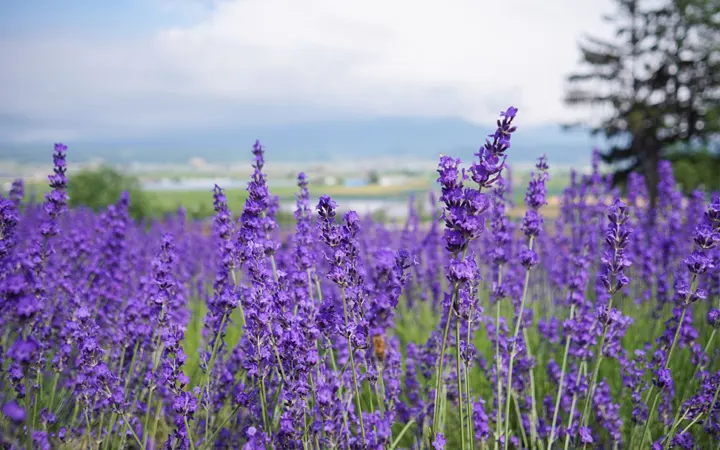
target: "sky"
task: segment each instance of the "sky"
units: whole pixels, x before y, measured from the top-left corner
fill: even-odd
[[[579,113],[563,106],[564,77],[579,66],[578,40],[586,33],[607,37],[609,31],[600,18],[613,10],[610,0],[514,0],[506,3],[483,0],[360,0],[115,0],[7,0],[0,4],[0,142],[24,144],[59,141],[94,141],[126,138],[145,139],[191,131],[201,134],[230,129],[235,126],[260,127],[326,123],[407,118],[454,120],[477,124],[492,124],[499,111],[512,104],[519,108],[518,121],[527,126],[544,126],[577,117]]]

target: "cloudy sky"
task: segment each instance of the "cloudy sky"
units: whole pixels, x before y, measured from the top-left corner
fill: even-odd
[[[498,111],[511,104],[519,107],[523,125],[554,124],[575,114],[562,105],[564,75],[578,66],[577,40],[585,33],[608,35],[600,16],[613,10],[609,0],[515,0],[503,3],[484,0],[304,0],[28,0],[0,2],[0,141],[31,142],[149,136],[181,130],[211,131],[239,124],[256,125],[406,117],[451,118],[476,123],[492,123]]]

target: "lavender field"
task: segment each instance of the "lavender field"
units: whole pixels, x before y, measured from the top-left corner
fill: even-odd
[[[67,208],[66,146],[56,143],[49,192],[41,205],[25,200],[20,180],[0,203],[0,448],[19,449],[444,449],[720,449],[720,354],[715,337],[720,321],[720,196],[700,190],[686,199],[676,187],[670,163],[661,161],[657,203],[651,209],[643,177],[632,173],[624,194],[600,171],[596,153],[591,176],[575,175],[563,194],[558,218],[543,221],[550,161],[540,157],[525,195],[525,218],[515,222],[508,217],[512,196],[505,166],[518,111],[512,107],[501,114],[495,130],[471,162],[440,156],[437,182],[441,188],[430,223],[423,223],[411,206],[406,223],[399,228],[367,219],[323,196],[317,205],[309,204],[308,179],[299,173],[295,228],[281,228],[274,222],[279,203],[269,190],[263,164],[273,156],[257,142],[252,148],[254,174],[248,185],[249,196],[242,211],[229,211],[221,186],[214,191],[212,224],[189,221],[182,213],[142,224],[129,219],[127,194],[102,212]]]

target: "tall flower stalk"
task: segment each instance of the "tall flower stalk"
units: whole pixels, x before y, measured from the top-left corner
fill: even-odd
[[[352,211],[345,214],[342,227],[334,223],[336,214],[336,204],[329,196],[322,196],[317,206],[322,240],[330,248],[331,252],[327,257],[331,265],[328,278],[340,288],[342,308],[342,321],[340,335],[345,337],[348,346],[349,358],[361,435],[364,443],[367,440],[362,408],[360,401],[360,386],[357,375],[358,369],[355,360],[355,354],[356,350],[368,348],[368,333],[365,315],[365,297],[364,284],[358,265],[358,258],[359,250],[356,238],[359,231],[359,219],[356,213]]]
[[[613,323],[617,323],[620,317],[620,313],[612,307],[614,295],[630,282],[629,278],[625,275],[625,270],[632,265],[626,252],[632,230],[627,224],[629,217],[626,205],[617,198],[610,208],[608,215],[609,223],[605,236],[606,250],[602,258],[603,265],[599,278],[606,290],[608,297],[607,304],[598,306],[596,313],[597,320],[602,326],[602,335],[598,346],[596,359],[589,390],[582,413],[581,429],[587,426],[590,414],[590,406],[594,396],[600,367],[604,356],[606,340],[608,336],[608,331]],[[588,443],[584,442],[583,448]]]
[[[662,391],[673,387],[672,371],[669,367],[672,356],[682,329],[685,325],[685,319],[690,305],[707,297],[707,292],[698,286],[700,276],[714,268],[712,261],[708,255],[709,251],[717,246],[717,233],[720,233],[720,199],[716,198],[706,211],[704,223],[698,226],[695,231],[694,241],[696,249],[683,260],[691,276],[689,284],[683,281],[683,274],[679,273],[677,277],[675,298],[681,311],[678,320],[674,323],[675,328],[672,339],[667,347],[660,348],[656,355],[658,366],[655,370],[652,384],[646,396],[646,401],[653,397],[654,390],[658,390],[648,411],[647,419],[642,433],[640,437],[640,446],[644,444],[654,417],[655,410]],[[661,339],[661,343],[667,345],[667,342]],[[633,430],[633,442],[636,434]]]
[[[523,249],[519,255],[521,264],[525,269],[525,278],[514,330],[510,343],[511,346],[506,389],[504,447],[507,450],[509,443],[509,422],[510,402],[512,395],[513,367],[519,348],[518,341],[522,325],[525,320],[524,314],[531,269],[538,263],[538,257],[533,247],[536,238],[540,235],[543,225],[543,220],[539,210],[546,203],[546,196],[547,192],[546,183],[549,178],[547,161],[545,156],[541,156],[536,165],[538,173],[532,175],[525,198],[525,202],[528,209],[523,220],[522,230],[527,238],[527,248]],[[532,440],[536,439],[533,434]]]
[[[498,128],[490,137],[476,155],[479,161],[474,161],[470,169],[470,177],[478,186],[477,190],[463,185],[469,176],[459,169],[461,160],[442,155],[438,168],[438,181],[443,189],[440,201],[444,204],[443,217],[446,225],[445,234],[446,249],[451,253],[452,258],[447,270],[451,289],[444,302],[445,312],[443,317],[444,327],[437,366],[432,435],[433,441],[437,440],[439,432],[440,396],[444,371],[445,354],[453,311],[471,310],[472,299],[460,299],[461,287],[473,279],[474,271],[470,269],[466,260],[469,244],[481,234],[483,223],[482,214],[491,206],[488,197],[481,190],[491,188],[500,177],[506,158],[505,153],[510,146],[510,136],[517,128],[512,124],[517,112],[517,108],[511,107],[500,114],[502,118],[497,121]],[[458,404],[461,427],[461,447],[465,447],[465,432],[463,406],[463,392],[460,361],[461,343],[458,323],[456,327],[456,349]],[[456,320],[460,322],[460,315],[456,314]]]

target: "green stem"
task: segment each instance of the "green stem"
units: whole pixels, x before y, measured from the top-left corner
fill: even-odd
[[[717,400],[720,393],[720,383],[716,389],[713,399],[713,400],[709,409],[709,414],[710,414],[714,411]]]
[[[315,276],[317,277],[314,277],[315,285],[317,291],[318,297],[318,302],[322,304],[323,298],[321,284],[320,285],[319,277]]]
[[[73,411],[72,420],[71,418],[70,424],[73,425],[76,423],[79,412],[79,403],[76,398]]]
[[[102,411],[98,425],[97,438],[99,440],[101,439],[104,422],[105,411]]]
[[[282,361],[280,357],[279,351],[274,338],[274,334],[271,328],[269,323],[268,325],[268,331],[270,338],[271,344],[273,348],[277,361],[278,368],[283,382],[285,382],[286,378],[284,370],[282,365]]]
[[[629,448],[634,448],[634,445],[637,433],[639,426],[635,424],[632,429],[631,439]],[[651,396],[654,391],[654,385],[651,385],[648,391],[644,401],[644,404],[649,405],[649,401]]]
[[[184,416],[183,418],[186,429],[187,435],[191,450],[195,450],[195,446],[192,437],[192,433],[187,420],[187,417]]]
[[[432,431],[432,439],[434,440],[438,430],[437,424],[438,422],[438,415],[440,414],[439,401],[440,390],[442,383],[442,377],[444,370],[445,354],[450,323],[451,315],[451,309],[458,295],[458,284],[454,283],[450,304],[447,313],[447,321],[445,326],[439,359],[437,366],[437,374],[435,395],[434,404],[434,409]],[[467,252],[467,247],[462,253],[460,260],[461,262],[465,259]]]
[[[692,376],[685,384],[682,391],[681,395],[676,398],[684,399],[688,388],[692,385],[699,371],[705,368],[705,364],[702,363],[696,366]],[[701,363],[704,358],[708,353],[711,345],[713,341],[717,330],[713,329],[707,343],[705,348],[700,358]],[[673,423],[677,422],[679,418],[682,408],[678,408],[678,409],[674,418]]]
[[[434,405],[434,409],[432,431],[432,439],[434,440],[438,430],[438,418],[440,411],[439,403],[440,395],[440,389],[442,385],[442,377],[444,369],[444,356],[446,348],[450,325],[450,310],[449,307],[446,319],[446,324],[444,329],[443,338],[441,346],[441,350],[437,367],[436,376],[437,374]]]
[[[328,341],[328,352],[330,356],[331,365],[333,373],[337,373],[337,367],[332,346],[332,342]],[[347,411],[342,408],[343,422],[345,429],[349,429],[347,418]],[[340,383],[339,390],[338,389],[340,398],[344,398],[344,393],[343,384],[345,383]],[[347,366],[347,362],[343,369],[342,373],[344,374],[345,368]],[[341,376],[338,378],[342,378],[342,374]]]
[[[468,419],[467,423],[468,439],[468,445],[471,450],[475,448],[472,417],[473,413],[473,408],[471,403],[470,386],[469,382],[470,372],[470,368],[467,362],[464,364],[465,370],[465,381],[466,403],[466,408]]]
[[[532,366],[528,372],[531,396],[531,417],[530,426],[531,438],[530,442],[532,450],[535,450],[537,443],[542,444],[538,438],[536,425],[538,420],[537,407],[534,372],[534,366]],[[527,329],[523,328],[523,336],[527,344],[526,345],[527,354],[529,359],[533,361],[533,356],[530,347],[530,341],[527,333]]]
[[[523,289],[518,317],[515,328],[513,337],[517,337],[519,333],[523,317],[525,302],[529,281],[530,269],[526,269],[526,271]],[[534,237],[530,237],[528,244],[528,249],[532,251],[534,242]]]
[[[646,422],[640,442],[640,447],[644,444],[646,436],[648,432],[650,423],[658,401],[661,394],[660,390],[655,396],[652,406],[648,413],[648,419]]]
[[[694,424],[698,422],[698,421],[702,416],[702,414],[698,414],[693,421],[684,428],[680,433],[681,435],[687,432]]]
[[[49,411],[53,412],[54,401],[57,388],[58,380],[59,382],[60,373],[56,372],[54,376],[52,386],[51,397],[49,407]]]
[[[239,409],[241,405],[237,405],[233,410],[218,427],[212,434],[209,438],[205,439],[205,442],[209,444],[207,445],[212,445],[212,443],[217,435],[227,423],[228,422],[233,418]]]
[[[271,255],[270,258],[273,276],[274,281],[277,282],[278,280],[276,263],[275,260],[274,255]],[[269,237],[266,233],[266,238],[270,239],[269,238]]]
[[[246,324],[244,310],[242,303],[242,298],[238,303],[238,307],[240,311],[241,328],[244,329]],[[239,281],[238,275],[236,273],[234,268],[231,272],[234,285],[233,289],[233,293],[237,293],[237,288]]]
[[[273,409],[271,425],[276,426],[279,424],[275,421],[275,417],[279,419],[280,415],[279,414],[279,410],[281,406],[281,402],[278,400],[280,396],[285,385],[283,381],[281,381],[273,397],[273,402],[274,406]]]
[[[127,393],[127,388],[130,381],[132,377],[134,372],[134,368],[139,347],[139,342],[137,342],[134,348],[133,356],[132,356],[129,368],[129,370],[127,373],[127,377],[124,384],[123,393]]]
[[[675,431],[680,424],[685,418],[689,412],[689,409],[683,413],[682,417],[678,418],[675,419],[671,428],[664,441],[667,442],[671,442],[674,436]],[[678,415],[681,408],[682,409],[681,407],[678,412]]]
[[[312,285],[312,277],[310,271],[310,269],[306,269],[308,288],[308,292],[311,302],[314,302],[313,290]]]
[[[108,435],[110,436],[116,423],[117,415],[115,412],[112,412],[110,420],[108,430]],[[104,449],[108,447],[109,446],[112,439],[108,438],[108,439],[103,440],[102,448]]]
[[[495,324],[496,332],[496,375],[497,395],[496,424],[494,448],[496,450],[498,449],[500,436],[501,422],[502,389],[501,370],[501,358],[499,348],[500,309],[500,302],[497,298],[496,305],[496,320]]]
[[[509,445],[509,422],[510,400],[512,389],[512,385],[513,367],[515,355],[515,349],[513,348],[510,353],[510,357],[508,373],[507,390],[505,406],[505,428],[504,437],[505,435],[504,449],[507,450]],[[530,273],[530,268],[526,269],[526,270],[520,306],[515,328],[513,335],[513,347],[515,347],[517,338],[519,334],[523,318],[526,297],[528,288]],[[531,236],[528,243],[528,247],[532,252],[534,241],[534,236]]]
[[[155,410],[155,415],[153,423],[152,433],[151,435],[153,439],[153,441],[156,439],[157,435],[158,424],[161,416],[160,412],[161,414],[162,403],[158,403],[158,404]],[[192,433],[192,430],[188,428],[188,436],[191,440]]]
[[[126,429],[130,429],[131,433],[142,450],[145,450],[146,448],[145,444],[142,442],[131,425],[130,426],[130,421],[127,417],[127,415],[123,412],[121,412],[122,415],[126,425]]]
[[[262,413],[262,417],[264,428],[265,433],[270,436],[270,430],[268,424],[267,412],[266,397],[265,387],[264,376],[259,376],[260,388],[260,396]]]
[[[31,396],[26,394],[25,398],[26,420],[26,446],[27,450],[32,450],[32,420],[30,412],[31,410]],[[28,391],[29,384],[29,377],[27,374],[27,370],[26,368],[25,382],[25,386]]]
[[[469,361],[464,361],[466,403],[466,408],[468,419],[467,423],[468,441],[468,445],[470,449],[475,449],[474,440],[474,434],[472,431],[472,419],[473,409],[471,403],[470,382],[469,384],[470,372],[470,368]],[[467,326],[466,346],[471,346],[471,334],[473,319],[475,311],[475,304],[473,301],[471,308]]]
[[[373,399],[373,392],[374,390],[372,386],[371,387],[369,382],[368,385],[368,399],[371,412],[375,410]]]
[[[42,388],[43,376],[39,364],[36,369],[36,377],[38,384],[37,394],[35,400],[33,404],[33,414],[32,418],[33,430],[36,424],[35,421],[37,416],[37,412],[38,404],[41,402],[43,389]]]
[[[463,394],[461,374],[462,367],[461,364],[460,331],[460,319],[459,315],[456,315],[455,326],[456,348],[456,367],[458,395],[459,395],[458,402],[458,409],[460,421],[461,450],[465,450],[465,428],[463,408]]]
[[[678,340],[679,336],[687,311],[687,303],[685,303],[679,320],[677,326],[666,360],[664,364],[664,369],[669,366],[671,356]],[[645,425],[643,433],[641,436],[640,446],[644,444],[646,435],[650,427],[653,417],[658,398],[661,392],[658,392],[651,408],[649,409],[647,421]],[[693,290],[696,284],[697,276],[694,274],[692,284],[691,291]],[[654,388],[652,385],[649,391],[647,399],[649,400]]]
[[[522,420],[520,407],[517,398],[517,394],[513,394],[512,397],[516,412],[516,416],[519,426],[522,440],[524,448],[528,449],[527,435],[524,428],[522,424]]]
[[[384,379],[383,380],[384,374],[383,369],[381,364],[379,371],[378,377],[379,397],[378,401],[381,413],[383,418],[385,417],[385,404],[386,396],[385,392]]]
[[[696,290],[698,277],[697,274],[693,274],[689,290],[682,307],[683,309],[680,319],[677,324],[677,327],[663,368],[667,368],[669,364],[671,356],[679,336],[680,331],[687,311],[687,305],[690,297],[695,290]],[[645,438],[645,431],[648,430],[654,410],[654,405],[653,408],[648,411],[648,417],[641,440],[641,446]],[[654,389],[654,384],[649,390],[645,402],[647,404]],[[634,427],[633,430],[631,442],[634,442],[637,427]]]
[[[110,437],[110,435],[113,431],[116,421],[117,417],[117,413],[114,409],[111,415],[108,430],[108,434]],[[104,439],[102,443],[102,447],[103,449],[107,448],[110,444],[111,439]],[[111,392],[107,386],[105,386],[105,391],[111,395],[112,396]]]
[[[88,448],[90,447],[91,437],[91,426],[89,418],[88,408],[86,405],[84,412],[85,420],[86,424],[85,435],[87,440],[87,444]]]
[[[152,348],[154,349],[151,355],[152,361],[151,374],[153,374],[157,368],[159,363],[162,351],[160,349],[161,345],[160,340],[160,334],[154,331],[152,340],[154,344]],[[155,385],[151,385],[149,388],[149,394],[145,416],[143,423],[143,433],[147,434],[149,426],[149,417],[152,406],[152,398],[154,394]],[[160,313],[160,318],[159,322],[162,323],[165,317],[166,311],[164,304]]]
[[[594,368],[588,395],[586,399],[582,414],[581,425],[586,426],[588,419],[589,409],[593,399],[597,381],[602,360],[603,360],[603,348],[605,344],[607,336],[608,326],[604,325],[599,347],[598,348],[598,356]],[[613,298],[611,295],[607,308],[608,315],[612,307]]]
[[[514,350],[511,351],[508,373],[508,378],[506,391],[505,413],[504,444],[504,449],[507,450],[509,445],[509,424],[510,400],[512,396],[512,389],[511,385],[513,373],[513,368]]]
[[[577,395],[576,392],[573,396],[572,402],[567,425],[567,429],[570,429],[572,425],[574,416],[575,408],[577,401]],[[576,380],[576,384],[578,383],[581,376],[581,374],[585,373],[586,369],[586,362],[582,361],[580,368],[578,370],[578,374]],[[570,438],[570,433],[566,433],[564,448],[566,450],[568,450],[569,446]]]
[[[150,412],[152,408],[152,400],[154,393],[154,387],[151,387],[150,390],[146,410],[145,417],[143,423],[143,432],[145,435],[144,437],[146,440],[150,438],[149,430]],[[153,438],[154,440],[154,435]]]
[[[118,375],[121,376],[123,371],[123,367],[125,358],[126,350],[126,345],[124,344],[123,343],[121,347],[122,351],[121,356],[118,367]],[[110,351],[106,355],[110,356]]]
[[[207,369],[206,370],[201,385],[206,387],[206,394],[209,395],[209,387],[210,386],[205,386],[208,383],[210,375],[212,371],[220,341],[221,341],[221,334],[228,316],[228,312],[225,312],[222,317],[218,333],[215,337],[215,341],[213,346]],[[202,394],[202,387],[197,398],[199,400]]]
[[[356,400],[356,403],[358,411],[358,416],[361,429],[361,433],[363,440],[363,445],[366,441],[365,430],[362,414],[362,409],[360,401],[359,389],[357,379],[356,368],[354,360],[354,351],[352,342],[349,335],[347,338],[348,343],[352,374]],[[347,301],[344,286],[342,289],[342,296],[344,317],[346,328],[349,326],[349,318],[347,308]]]
[[[497,450],[500,435],[501,419],[500,405],[502,404],[502,382],[500,374],[501,360],[499,348],[500,307],[500,299],[496,299],[496,319],[495,323],[496,339],[495,347],[496,371],[497,404],[496,424],[494,445],[494,449]],[[499,263],[498,267],[497,286],[501,286],[503,281],[503,265]]]
[[[687,309],[687,305],[683,305],[683,310],[679,322],[678,322],[676,331],[674,335],[673,341],[668,352],[668,355],[664,366],[666,369],[669,365],[672,354],[675,347],[686,315]]]
[[[402,438],[404,435],[415,422],[415,420],[411,419],[403,428],[395,439],[392,443],[389,450],[394,450],[400,442]]]

